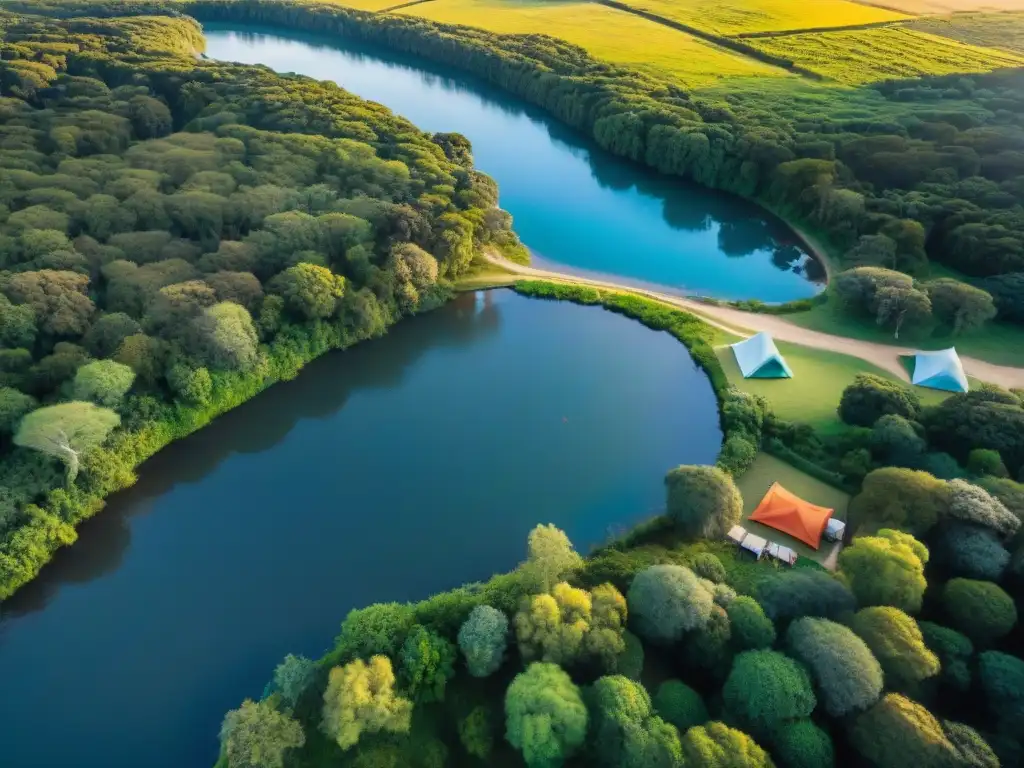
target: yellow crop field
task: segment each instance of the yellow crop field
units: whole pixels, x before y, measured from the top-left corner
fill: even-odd
[[[658,76],[668,76],[690,85],[710,83],[730,76],[789,77],[788,72],[718,47],[682,32],[619,10],[588,2],[519,2],[512,0],[432,0],[402,9],[395,13],[417,16],[437,22],[478,27],[492,32],[511,34],[546,34],[583,47],[596,58],[624,65]]]
[[[983,11],[1024,10],[1024,0],[857,0],[865,4],[894,9],[909,14],[943,14],[956,12]]]
[[[876,7],[863,5],[847,0],[810,0],[804,3],[793,0],[621,0],[628,5],[710,33],[727,36],[748,32],[780,31],[868,24],[906,19],[907,15]]]
[[[945,17],[929,17],[914,21],[909,26],[916,30],[946,37],[968,44],[999,48],[1024,54],[1024,12],[1011,13],[1010,12],[981,14],[961,14]]]
[[[788,58],[803,67],[843,83],[860,84],[892,78],[912,77],[927,74],[944,74],[989,71],[1000,68],[1024,66],[1024,57],[1010,52],[964,44],[951,39],[899,27],[887,27],[852,31],[813,33],[751,39],[744,41],[767,53]]]

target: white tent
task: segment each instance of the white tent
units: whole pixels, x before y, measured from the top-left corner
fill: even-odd
[[[793,374],[769,334],[762,332],[731,346],[740,369],[745,378],[791,378]]]
[[[968,392],[968,382],[960,360],[954,348],[932,352],[916,352],[912,383],[919,386],[948,391]]]

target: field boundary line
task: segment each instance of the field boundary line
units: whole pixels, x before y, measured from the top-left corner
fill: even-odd
[[[592,0],[592,2],[626,12],[664,26],[683,32],[712,44],[732,51],[764,63],[816,80],[827,80],[826,76],[800,66],[788,59],[763,52],[737,39],[717,35],[645,10],[639,9],[617,0]]]
[[[433,2],[433,0],[411,0],[406,2],[378,10],[376,13],[387,13],[418,5],[426,3]]]

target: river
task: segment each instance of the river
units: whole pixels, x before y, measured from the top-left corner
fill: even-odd
[[[216,59],[266,65],[274,69],[337,82],[359,96],[379,102],[428,131],[463,133],[472,142],[475,165],[498,181],[502,206],[512,214],[517,233],[534,254],[537,265],[572,273],[612,275],[619,281],[676,293],[779,302],[809,297],[822,290],[825,275],[820,263],[809,257],[803,245],[782,222],[751,203],[691,185],[612,156],[540,111],[483,83],[416,58],[344,42],[344,46],[313,36],[293,32],[285,36],[253,28],[248,32],[213,24],[206,26],[207,56]]]
[[[3,725],[3,765],[12,768],[196,768],[213,764],[220,718],[246,696],[258,696],[277,662],[289,651],[317,657],[329,645],[348,609],[376,601],[413,600],[509,568],[524,556],[526,533],[538,522],[555,522],[584,550],[656,511],[663,496],[662,475],[673,464],[713,462],[721,441],[713,392],[706,377],[674,338],[598,308],[529,299],[503,291],[464,295],[435,313],[403,322],[386,337],[315,361],[296,380],[276,386],[144,464],[137,486],[112,498],[108,508],[80,528],[80,539],[2,607],[0,622],[0,721]]]

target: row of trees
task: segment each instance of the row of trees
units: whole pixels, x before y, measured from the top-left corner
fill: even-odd
[[[51,517],[51,527],[71,526],[98,509],[97,499],[131,482],[131,468],[142,458],[295,370],[318,353],[382,333],[400,317],[434,307],[448,296],[446,281],[462,273],[485,242],[507,249],[518,246],[492,180],[474,170],[467,141],[453,134],[426,135],[380,106],[365,102],[332,85],[274,75],[267,70],[195,60],[193,53],[203,40],[197,23],[180,16],[108,21],[20,16],[2,11],[4,57],[0,61],[0,469],[0,598],[30,579],[67,535],[54,536],[38,523]]]

